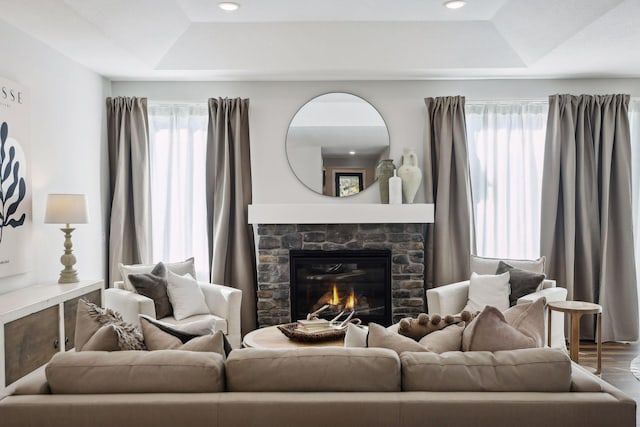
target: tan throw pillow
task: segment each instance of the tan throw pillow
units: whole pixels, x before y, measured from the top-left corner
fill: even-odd
[[[536,339],[526,334],[507,323],[503,314],[497,308],[490,306],[486,306],[483,310],[470,324],[463,332],[462,345],[463,351],[493,351],[520,349],[537,347],[537,343]]]
[[[77,306],[75,336],[74,339],[76,351],[93,350],[113,351],[114,350],[145,350],[142,334],[138,328],[128,323],[124,322],[120,314],[109,309],[105,308],[101,308],[83,299],[80,299]],[[117,342],[117,348],[113,348],[114,341]]]
[[[95,320],[95,310],[91,308],[88,302],[84,299],[80,299],[77,306],[76,315],[76,324],[74,340],[76,351],[81,351],[86,343],[103,325]]]
[[[543,347],[545,343],[544,313],[546,301],[544,297],[536,300],[537,301],[518,304],[510,308],[503,313],[506,321],[512,326],[528,336],[534,339],[537,347]]]
[[[428,350],[424,347],[412,339],[391,331],[384,327],[375,323],[369,323],[369,330],[367,343],[369,347],[387,348],[395,351],[399,354],[405,351],[423,352]]]
[[[462,337],[465,326],[465,322],[450,325],[443,329],[436,331],[424,336],[418,343],[429,351],[440,354],[449,351],[460,351],[462,344]]]
[[[161,329],[149,321],[146,317],[140,316],[140,324],[142,331],[146,348],[151,351],[166,349],[177,349],[184,343],[177,337],[161,330]]]
[[[85,343],[80,349],[76,346],[76,351],[118,351],[120,350],[117,333],[113,325],[107,324],[108,325],[101,326]]]
[[[220,331],[216,331],[214,334],[201,336],[190,340],[181,346],[178,350],[202,352],[210,352],[220,354],[223,358],[226,358],[226,353],[224,349],[224,334]]]
[[[208,352],[213,352],[222,355],[225,359],[227,352],[231,350],[226,348],[224,335],[221,330],[209,335],[197,336],[186,334],[178,330],[169,328],[161,324],[155,323],[146,316],[140,316],[140,322],[144,337],[145,344],[148,350],[178,350]]]

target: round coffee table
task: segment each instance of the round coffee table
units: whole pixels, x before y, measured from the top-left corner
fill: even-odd
[[[344,344],[344,339],[342,338],[330,341],[314,342],[299,342],[291,340],[287,337],[275,326],[268,326],[270,327],[261,328],[248,333],[243,340],[243,347],[248,348],[286,348],[313,347],[333,347],[337,346],[342,347]]]
[[[548,303],[548,345],[551,346],[551,325],[551,311],[557,311],[570,314],[570,324],[571,328],[570,345],[570,359],[579,364],[580,332],[580,319],[583,314],[595,314],[597,317],[597,367],[595,374],[601,373],[601,354],[602,350],[601,321],[602,307],[597,304],[580,301],[557,301]]]

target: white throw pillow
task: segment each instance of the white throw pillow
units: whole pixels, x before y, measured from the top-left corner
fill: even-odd
[[[205,301],[205,297],[196,280],[189,274],[182,276],[176,274],[168,270],[167,287],[168,296],[173,308],[174,318],[177,320],[182,320],[191,316],[201,314],[209,314],[209,309]]]
[[[468,302],[464,309],[473,313],[483,310],[486,305],[495,307],[501,311],[507,310],[509,306],[510,285],[509,282],[510,276],[508,272],[498,275],[480,275],[476,273],[471,273],[468,296]]]
[[[347,326],[346,332],[344,340],[344,347],[356,347],[363,348],[367,347],[368,328],[349,323]]]

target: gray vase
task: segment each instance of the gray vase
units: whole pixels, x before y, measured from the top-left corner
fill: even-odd
[[[377,164],[376,169],[376,177],[378,181],[380,193],[380,199],[382,204],[389,204],[389,187],[388,183],[390,178],[394,175],[395,166],[392,159],[383,159]]]

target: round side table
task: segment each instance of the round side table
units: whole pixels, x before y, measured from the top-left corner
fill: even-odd
[[[287,337],[275,326],[269,326],[252,331],[245,335],[243,342],[243,347],[248,348],[288,348],[311,347],[320,347],[337,346],[342,347],[344,344],[344,339],[342,338],[336,340],[313,343],[309,342],[302,342],[292,341]]]
[[[601,354],[602,350],[601,321],[602,308],[599,304],[579,301],[559,301],[548,303],[548,345],[551,346],[551,327],[552,311],[556,311],[570,314],[570,325],[571,329],[570,344],[570,359],[579,364],[580,332],[580,319],[582,315],[589,314],[595,314],[597,317],[597,368],[594,374],[600,374],[601,370]]]

